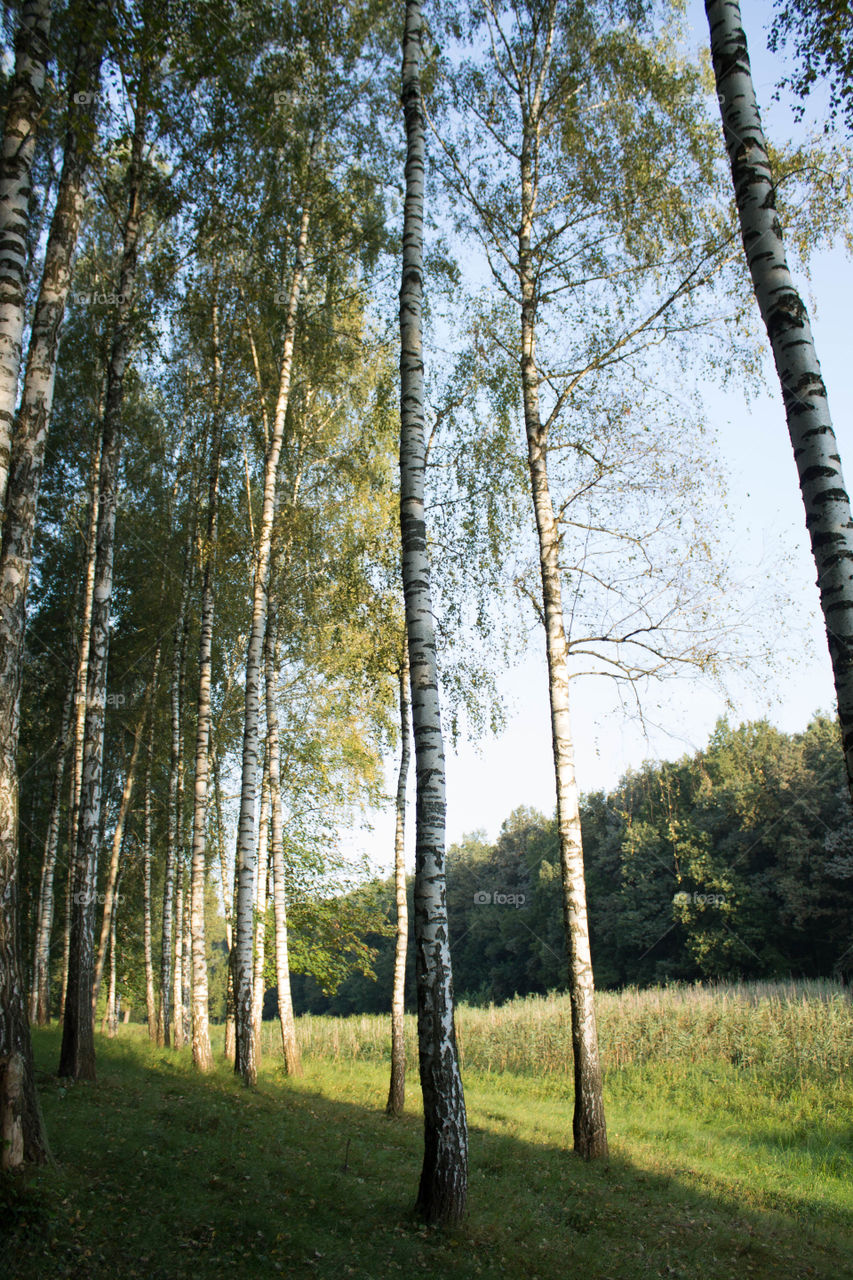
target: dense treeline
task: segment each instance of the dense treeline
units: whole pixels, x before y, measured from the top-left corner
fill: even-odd
[[[732,728],[722,719],[705,749],[673,763],[650,764],[627,774],[613,791],[583,796],[582,810],[594,969],[597,987],[645,986],[672,980],[840,976],[846,980],[853,971],[853,834],[836,722],[817,716],[803,733],[786,734],[763,720]],[[566,988],[565,944],[561,929],[557,842],[554,821],[524,807],[509,815],[493,845],[475,833],[449,849],[448,902],[456,997],[474,1005]],[[300,978],[293,993],[300,1010],[341,1013],[385,1011],[389,1006],[392,947],[376,933],[365,940],[376,949],[374,981],[353,973],[332,996],[324,996],[312,981]],[[394,897],[385,885],[388,908]]]

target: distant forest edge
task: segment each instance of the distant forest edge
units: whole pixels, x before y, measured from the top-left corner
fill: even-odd
[[[674,763],[648,764],[625,775],[613,792],[588,794],[582,801],[585,864],[596,987],[605,988],[718,978],[835,977],[848,982],[853,967],[853,832],[837,723],[817,715],[803,733],[787,734],[761,720],[734,729],[721,719],[705,749]],[[525,807],[508,816],[494,844],[475,832],[448,852],[448,909],[456,998],[472,1004],[499,1003],[516,996],[568,989],[556,821]],[[350,953],[350,962],[372,972],[351,971],[337,986],[300,971],[292,975],[296,1012],[345,1014],[389,1011],[394,942],[389,924],[386,931],[364,932]],[[340,903],[339,927],[367,913],[394,920],[393,880],[369,884]],[[310,970],[325,947],[306,921],[293,941],[298,967]],[[415,1008],[414,947],[410,944],[406,1007]],[[267,992],[265,1017],[275,1011],[275,990]]]

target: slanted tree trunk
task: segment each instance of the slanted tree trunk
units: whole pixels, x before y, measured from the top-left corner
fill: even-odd
[[[399,671],[399,697],[401,752],[396,794],[395,849],[396,935],[391,1012],[392,1033],[390,1086],[386,1110],[389,1115],[398,1116],[404,1111],[406,1062],[405,1051],[405,985],[408,933],[408,914],[405,855],[406,798],[410,758],[411,716],[410,675],[407,649],[404,645],[404,654]]]
[[[69,970],[59,1075],[75,1078],[95,1079],[95,1061],[92,1016],[95,884],[101,812],[102,764],[118,475],[121,445],[120,422],[124,379],[131,343],[131,308],[136,279],[145,120],[144,91],[139,90],[128,174],[128,209],[124,228],[117,314],[110,352],[104,413],[100,476],[100,504],[88,682],[86,700],[86,721],[78,841],[75,859]]]
[[[776,209],[775,188],[752,78],[746,39],[737,0],[705,0],[715,78],[745,252],[758,305],[768,333],[781,389],[810,537],[835,684],[848,784],[853,798],[853,521],[827,398],[806,306],[796,289],[787,264],[782,229]]]
[[[148,711],[147,701],[137,723],[112,841],[110,862],[107,873],[102,920],[92,991],[92,1010],[94,1018],[111,933],[112,919],[119,876],[126,824],[131,802],[143,732]]]
[[[265,666],[267,741],[267,756],[269,763],[270,821],[270,854],[272,865],[276,977],[280,1027],[285,1070],[288,1075],[298,1075],[302,1073],[301,1059],[296,1033],[289,969],[289,965],[281,790],[280,736],[277,704],[275,697],[275,651],[277,627],[277,606],[271,599],[265,647]]]
[[[238,883],[235,914],[234,977],[236,1050],[234,1067],[248,1086],[255,1083],[254,1037],[252,1030],[254,911],[256,861],[255,827],[259,728],[259,700],[272,541],[272,530],[279,468],[290,389],[298,304],[304,276],[309,222],[309,205],[307,197],[302,212],[287,308],[277,401],[270,442],[265,461],[263,505],[255,562],[252,621],[247,650],[241,796],[236,858]]]
[[[411,683],[417,786],[414,911],[420,1074],[423,1095],[425,1150],[416,1208],[427,1221],[451,1223],[462,1217],[466,1209],[468,1149],[467,1121],[456,1043],[446,900],[445,857],[445,768],[436,660],[436,646],[424,506],[425,433],[422,328],[423,279],[424,121],[420,82],[422,19],[419,0],[407,0],[403,47],[402,94],[407,140],[402,279],[400,292],[401,372],[401,438],[400,447],[402,564]]]
[[[546,638],[553,755],[555,768],[564,922],[568,948],[575,1094],[573,1124],[574,1149],[585,1158],[607,1156],[607,1142],[594,1001],[594,986],[588,926],[578,790],[575,775],[569,704],[569,661],[563,614],[559,550],[559,532],[551,498],[547,466],[547,432],[542,426],[535,347],[537,299],[530,243],[537,198],[537,123],[544,78],[544,70],[531,104],[525,111],[520,165],[522,214],[519,231],[518,275],[521,288],[521,374],[529,469],[538,539]]]
[[[31,1023],[35,1022],[40,1026],[48,1025],[50,1018],[49,1000],[50,984],[50,945],[54,914],[54,885],[63,791],[74,701],[76,666],[72,665],[63,709],[58,752],[40,882],[29,1015]]]
[[[41,114],[51,17],[51,0],[26,0],[22,8],[15,39],[15,68],[8,99],[0,161],[0,362],[0,512],[4,510],[11,459],[12,428],[17,398],[26,302],[26,283],[29,253],[29,209],[31,194],[31,172],[39,120]]]

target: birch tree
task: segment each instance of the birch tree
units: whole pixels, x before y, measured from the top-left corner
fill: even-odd
[[[31,193],[31,174],[44,89],[51,19],[51,0],[26,0],[21,11],[15,41],[15,67],[7,106],[0,163],[0,266],[4,289],[0,297],[0,511],[4,509],[9,472],[13,420],[17,400],[22,338],[25,320],[26,284],[29,261],[29,205]]]
[[[783,233],[776,207],[775,186],[753,83],[746,40],[737,0],[706,0],[716,86],[744,248],[758,306],[768,334],[782,395],[818,579],[819,591],[835,685],[848,783],[853,797],[853,522],[825,386],[817,357],[807,309],[796,288],[786,260]]]
[[[391,1072],[386,1112],[395,1116],[402,1114],[405,1102],[405,1084],[406,1064],[404,1026],[405,1006],[405,984],[408,935],[408,912],[405,857],[406,799],[411,750],[411,699],[408,654],[406,650],[399,671],[400,759],[395,801],[395,877],[396,929],[391,1014]]]
[[[120,422],[124,377],[130,352],[132,307],[136,278],[142,188],[147,86],[140,86],[135,106],[135,117],[127,179],[127,212],[124,225],[116,320],[111,345],[104,410],[99,489],[99,510],[92,629],[78,842],[74,858],[74,887],[69,971],[59,1075],[91,1079],[96,1075],[91,1007],[93,967],[95,889],[101,807],[103,731],[106,696],[118,474],[121,446]]]
[[[252,618],[246,658],[244,730],[240,813],[237,844],[237,888],[235,918],[234,977],[236,1046],[235,1069],[247,1085],[256,1081],[252,1013],[255,874],[256,870],[255,815],[259,738],[259,697],[272,543],[272,534],[279,466],[289,399],[298,307],[305,272],[310,210],[307,198],[301,211],[294,263],[287,303],[276,406],[265,464],[262,515],[255,558]]]
[[[207,524],[202,550],[202,589],[199,652],[199,674],[196,737],[191,872],[192,1031],[193,1061],[197,1069],[204,1072],[211,1070],[213,1063],[208,1024],[208,988],[204,909],[205,903],[205,858],[208,805],[211,714],[211,679],[214,609],[214,574],[222,440],[220,393],[221,372],[218,299],[214,297],[212,308],[212,341],[211,402],[213,419],[208,489]],[[217,288],[218,280],[215,273],[213,287]]]
[[[425,451],[422,317],[425,142],[420,76],[423,29],[419,0],[407,0],[403,41],[402,96],[407,140],[400,322],[401,429],[400,444],[402,567],[410,670],[417,785],[415,894],[414,901],[420,1071],[424,1108],[424,1157],[416,1208],[427,1221],[452,1223],[462,1217],[466,1209],[468,1148],[466,1113],[455,1038],[453,994],[446,910],[445,857],[445,772],[424,504],[424,467]]]

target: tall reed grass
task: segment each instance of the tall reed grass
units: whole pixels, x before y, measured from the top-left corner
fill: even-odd
[[[841,1081],[850,1076],[853,1059],[853,1007],[848,990],[832,981],[808,981],[700,984],[597,993],[596,999],[600,1047],[605,1073],[654,1061],[684,1062],[721,1061],[782,1079],[817,1077]],[[566,994],[521,997],[500,1006],[457,1008],[457,1035],[463,1069],[534,1076],[570,1073],[572,1060],[570,1000]],[[358,1015],[345,1018],[305,1015],[297,1021],[303,1056],[336,1060],[390,1061],[389,1018],[379,1015]],[[416,1019],[406,1016],[407,1055],[411,1064],[417,1063]],[[278,1049],[277,1022],[264,1025],[265,1047],[274,1052]]]

